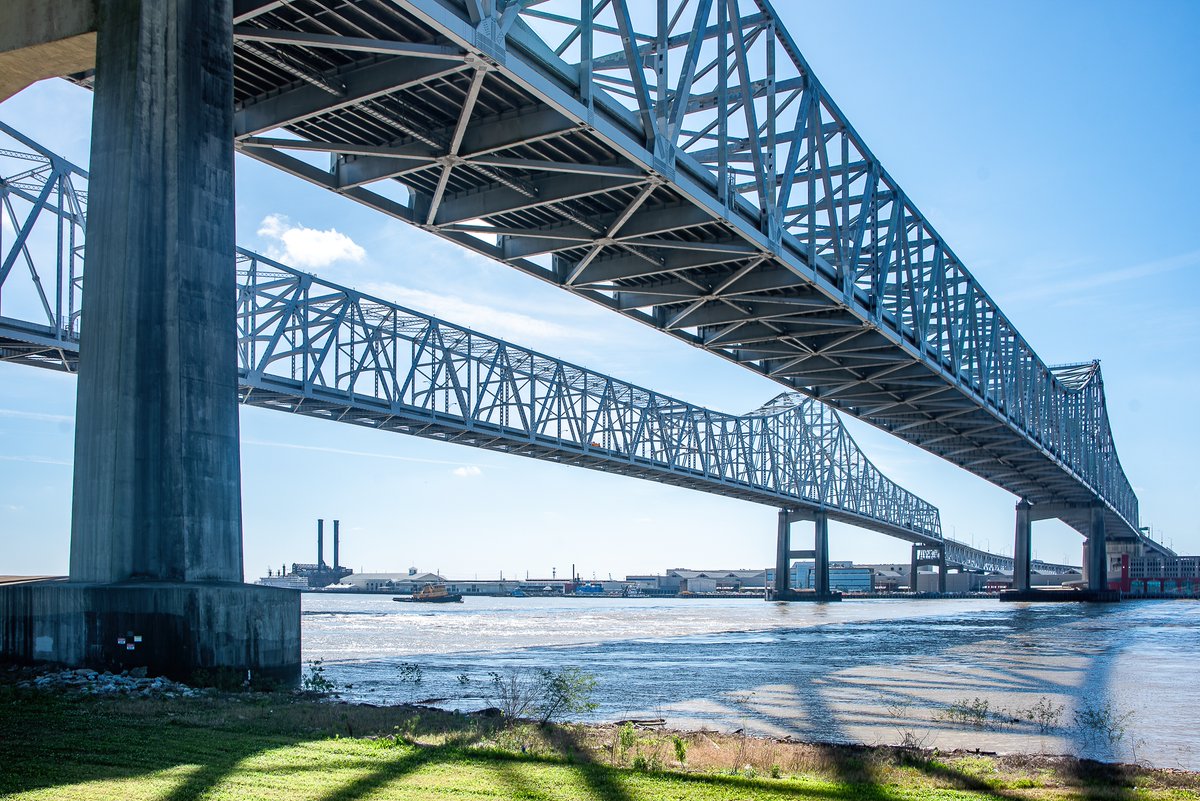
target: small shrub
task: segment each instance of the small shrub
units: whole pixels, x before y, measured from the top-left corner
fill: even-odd
[[[688,744],[681,736],[673,735],[672,740],[676,761],[681,765],[686,765],[687,750]]]
[[[1121,741],[1125,735],[1126,725],[1133,716],[1132,712],[1119,712],[1109,703],[1101,705],[1087,705],[1074,712],[1074,725],[1087,739],[1094,740],[1103,737],[1109,744],[1114,745]]]
[[[643,755],[639,754],[633,759],[631,767],[635,770],[644,772],[649,770],[649,764],[646,758]]]
[[[623,762],[630,751],[635,748],[637,741],[636,731],[634,726],[631,722],[627,722],[621,726],[618,732],[619,760]]]
[[[545,670],[540,671],[540,695],[539,710],[543,724],[567,714],[584,714],[595,710],[597,705],[592,699],[596,685],[595,676],[576,667],[565,667],[557,671]]]
[[[307,671],[303,674],[300,685],[302,692],[319,695],[329,695],[336,694],[337,685],[325,675],[323,660],[318,659],[309,662]]]
[[[400,663],[398,670],[398,680],[403,683],[410,683],[417,686],[423,682],[423,671],[419,664],[413,663]]]
[[[565,667],[557,670],[543,669],[530,673],[515,670],[504,673],[490,672],[491,686],[490,701],[501,710],[506,718],[513,719],[536,715],[541,723],[545,724],[569,713],[586,713],[594,710],[597,705],[591,699],[596,683],[594,675],[573,667]]]
[[[954,723],[971,726],[975,728],[985,728],[992,716],[989,701],[977,697],[972,699],[961,699],[951,704],[939,714],[944,719]]]
[[[1029,708],[1021,712],[1021,716],[1038,727],[1039,731],[1044,734],[1051,731],[1059,726],[1064,709],[1064,705],[1056,705],[1048,698],[1043,696]]]
[[[772,764],[770,768],[770,777],[773,779],[782,779],[782,772],[780,766],[777,764]]]

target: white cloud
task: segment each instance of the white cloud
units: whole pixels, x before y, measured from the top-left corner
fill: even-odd
[[[1157,275],[1194,266],[1200,262],[1200,249],[1121,268],[1093,272],[1080,268],[1073,271],[1073,277],[1045,282],[1030,281],[1024,288],[1003,294],[1004,303],[1054,298],[1059,300],[1061,305],[1071,302],[1083,305],[1092,301],[1080,297],[1080,293],[1097,290],[1132,281],[1139,281]]]
[[[571,327],[516,312],[502,310],[471,302],[458,297],[405,287],[390,283],[373,283],[362,286],[362,291],[380,298],[479,332],[520,346],[542,348],[562,340],[595,340],[595,334],[587,329]]]
[[[348,236],[334,229],[321,230],[293,224],[285,215],[271,214],[264,218],[258,230],[258,235],[282,244],[282,248],[272,245],[268,250],[267,256],[297,267],[320,268],[339,262],[362,262],[366,255],[365,250]]]
[[[0,461],[22,463],[52,465],[69,467],[73,465],[71,461],[57,460],[48,458],[33,456],[14,456],[0,455]]]
[[[8,409],[0,409],[0,418],[8,418],[39,422],[70,423],[74,422],[74,416],[29,412],[20,410]]]
[[[462,462],[411,457],[379,452],[361,451],[347,449],[274,441],[247,439],[241,439],[241,445],[309,451],[355,457],[376,458],[396,461],[445,465],[462,465]]]
[[[468,478],[480,476],[483,473],[479,467],[471,465],[456,468],[452,472],[454,476],[461,478]]]

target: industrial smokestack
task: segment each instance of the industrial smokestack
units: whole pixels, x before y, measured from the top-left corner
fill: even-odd
[[[335,519],[333,523],[333,568],[336,570],[339,566],[339,542],[340,538],[339,531],[339,525],[340,521]]]
[[[323,519],[318,519],[317,546],[317,565],[319,569],[324,564],[323,555]]]

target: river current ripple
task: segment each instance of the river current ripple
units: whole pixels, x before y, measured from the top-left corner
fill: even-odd
[[[715,729],[810,740],[896,743],[906,736],[930,746],[1073,754],[1200,770],[1200,738],[1194,713],[1197,660],[1200,650],[1200,601],[1151,601],[1104,605],[1062,604],[1002,604],[992,600],[849,600],[833,604],[774,604],[759,600],[468,598],[464,603],[433,606],[394,603],[389,596],[304,594],[303,600],[304,660],[322,660],[326,676],[344,688],[344,699],[380,704],[437,699],[444,708],[474,709],[487,705],[488,674],[576,666],[596,675],[598,707],[588,720],[663,717],[672,728]],[[1011,722],[1042,699],[1062,710],[1056,726],[1046,733],[1030,722]],[[982,727],[946,716],[954,703],[984,700],[992,713]],[[411,664],[420,666],[421,683],[405,680]],[[1077,711],[1093,712],[1090,725],[1075,725]],[[1106,713],[1109,725],[1095,722]]]

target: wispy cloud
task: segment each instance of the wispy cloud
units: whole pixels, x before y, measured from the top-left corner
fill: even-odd
[[[360,287],[364,292],[446,320],[451,323],[471,328],[485,334],[524,346],[543,347],[548,343],[564,340],[592,340],[597,338],[591,330],[569,326],[523,314],[473,302],[460,297],[411,288],[391,283],[377,282]]]
[[[274,441],[243,439],[241,444],[252,446],[278,448],[318,452],[347,456],[383,459],[395,461],[457,466],[465,467],[478,470],[474,465],[460,461],[438,460],[404,456],[386,453],[354,450]]]
[[[8,409],[0,409],[0,418],[17,419],[38,422],[61,423],[74,423],[74,416],[29,412],[20,410]]]
[[[474,465],[468,465],[453,469],[452,473],[455,477],[462,478],[469,478],[481,476],[482,472],[480,468]]]
[[[286,216],[272,213],[264,218],[258,230],[258,235],[276,243],[269,247],[267,255],[292,266],[312,268],[324,267],[339,262],[362,262],[366,256],[365,250],[348,236],[332,228],[323,230],[292,224]]]
[[[1125,267],[1097,272],[1089,272],[1083,267],[1076,268],[1069,279],[1038,282],[1033,280],[1021,289],[1003,294],[1004,302],[1039,300],[1054,298],[1070,300],[1072,295],[1112,287],[1116,285],[1186,268],[1200,265],[1200,249],[1189,252]]]
[[[21,463],[38,464],[61,466],[71,467],[74,462],[62,460],[58,460],[35,456],[16,456],[0,455],[0,461]]]

